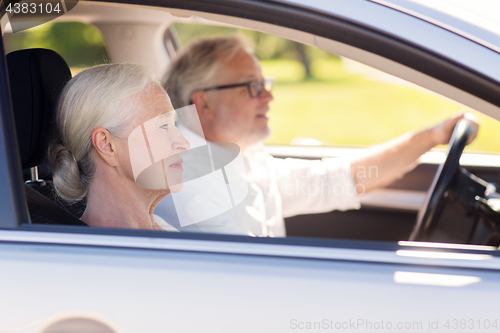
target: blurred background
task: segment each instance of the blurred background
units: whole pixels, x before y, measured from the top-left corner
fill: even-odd
[[[264,76],[275,78],[274,97],[269,115],[272,132],[266,143],[276,145],[310,145],[356,147],[377,144],[409,131],[423,129],[447,118],[465,108],[459,104],[407,82],[356,62],[301,44],[272,35],[234,28],[186,24],[175,24],[174,28],[180,45],[185,45],[199,36],[240,33],[255,41],[255,55],[260,59]],[[82,23],[66,22],[50,22],[22,32],[5,34],[4,39],[7,52],[19,49],[37,47],[53,49],[63,56],[75,74],[84,68],[109,62],[104,42],[97,28]],[[499,153],[500,122],[473,110],[467,110],[479,118],[481,126],[477,140],[466,149],[469,151]]]

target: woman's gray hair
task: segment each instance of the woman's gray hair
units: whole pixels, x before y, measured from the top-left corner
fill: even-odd
[[[101,65],[84,70],[67,83],[60,95],[58,103],[56,120],[59,136],[59,140],[52,145],[49,152],[49,158],[52,168],[54,185],[57,193],[65,200],[74,201],[83,198],[87,193],[90,181],[95,170],[91,155],[92,145],[91,134],[94,128],[99,127],[105,128],[115,137],[124,138],[132,123],[140,102],[141,95],[149,90],[153,85],[161,85],[154,73],[146,66],[138,64],[123,63]]]
[[[165,83],[164,87],[168,94],[175,109],[191,104],[190,103],[191,95],[194,91],[208,87],[214,84],[214,78],[219,66],[221,62],[229,60],[241,49],[253,54],[253,44],[246,38],[241,35],[232,35],[230,36],[223,36],[199,38],[185,47],[169,65],[164,79]]]

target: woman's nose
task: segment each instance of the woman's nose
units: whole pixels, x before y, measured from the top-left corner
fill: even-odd
[[[182,135],[180,131],[177,130],[177,132],[175,136],[172,141],[172,149],[175,151],[184,151],[189,149],[190,148],[190,144],[188,140]]]

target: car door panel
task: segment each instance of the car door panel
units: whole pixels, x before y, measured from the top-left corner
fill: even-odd
[[[183,241],[171,241],[167,239],[157,242],[138,237],[134,246],[119,247],[121,237],[116,237],[115,246],[102,246],[98,235],[80,235],[76,245],[74,236],[53,236],[52,242],[59,240],[60,244],[43,244],[46,240],[25,232],[27,238],[20,234],[6,242],[7,238],[0,242],[0,259],[3,270],[1,288],[2,298],[0,305],[0,332],[14,332],[13,327],[50,333],[41,329],[57,322],[68,319],[83,318],[99,322],[117,332],[130,332],[199,331],[200,325],[208,332],[251,332],[262,331],[283,332],[298,328],[299,323],[314,322],[334,326],[336,322],[357,322],[358,327],[363,328],[367,321],[380,325],[382,321],[397,325],[396,321],[422,323],[414,328],[427,329],[430,321],[435,321],[437,312],[440,318],[496,319],[494,302],[498,287],[498,273],[481,263],[482,269],[460,268],[466,261],[427,260],[425,268],[412,257],[399,256],[392,250],[382,248],[361,250],[345,247],[329,248],[282,245],[273,245],[275,255],[256,255],[262,244],[235,245],[227,247],[228,243],[211,241],[213,248],[227,248],[223,252],[182,250]],[[455,287],[431,278],[445,275],[451,281],[458,280],[459,284]],[[416,274],[423,274],[432,280],[422,283],[408,278]],[[12,308],[24,308],[16,317],[7,315]],[[8,287],[23,284],[23,290]],[[426,309],[421,308],[422,301],[427,304]],[[498,259],[491,257],[493,266]],[[432,263],[444,265],[440,268]],[[481,302],[481,311],[477,306]]]

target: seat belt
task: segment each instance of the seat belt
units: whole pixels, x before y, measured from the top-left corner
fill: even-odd
[[[25,184],[25,191],[29,209],[36,213],[57,223],[61,225],[68,225],[89,226],[83,222],[63,208],[59,206],[49,199],[44,196],[34,189],[29,186],[30,185]]]

